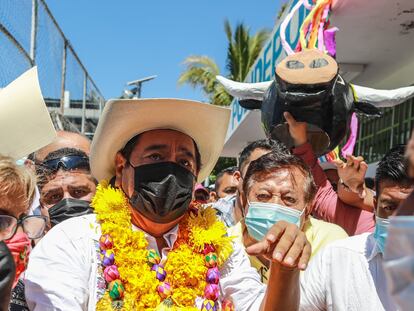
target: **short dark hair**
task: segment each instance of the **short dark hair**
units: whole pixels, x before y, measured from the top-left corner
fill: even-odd
[[[375,182],[376,192],[378,197],[380,190],[380,184],[385,181],[391,181],[406,187],[412,186],[414,183],[410,178],[407,173],[407,164],[406,160],[404,156],[405,152],[405,145],[397,145],[387,152],[379,163],[376,171]]]
[[[141,134],[137,134],[139,135],[136,135],[128,141],[124,147],[120,150],[120,153],[126,158],[124,159],[130,160],[130,158],[131,154],[139,140],[139,138]],[[193,141],[195,149],[195,158],[197,167],[197,171],[200,171],[202,165],[201,160],[201,156],[197,145],[193,139]]]
[[[259,176],[267,175],[279,169],[295,167],[302,173],[305,178],[304,188],[305,200],[306,203],[312,202],[316,194],[317,188],[313,178],[313,176],[309,168],[303,160],[297,156],[289,153],[278,153],[273,151],[251,162],[247,170],[246,175],[243,181],[243,189],[246,195],[248,194],[248,189],[251,185],[251,181],[259,181],[261,180]]]
[[[237,170],[238,172],[238,168],[237,166],[234,166],[223,169],[221,172],[219,172],[216,178],[215,184],[214,187],[215,191],[219,191],[218,190],[220,183],[221,178],[226,174],[228,174],[233,175]]]
[[[255,141],[247,145],[241,152],[239,156],[239,171],[242,171],[248,159],[253,152],[257,149],[261,149],[271,151],[277,153],[291,154],[290,153],[290,152],[286,145],[281,142],[281,141],[268,138],[267,139],[263,139]]]

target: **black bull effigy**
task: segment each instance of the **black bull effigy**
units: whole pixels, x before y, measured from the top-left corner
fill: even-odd
[[[232,96],[238,99],[241,106],[247,109],[260,109],[263,128],[267,136],[284,142],[288,147],[292,147],[293,143],[283,116],[284,111],[290,112],[296,120],[308,123],[308,137],[316,155],[323,155],[334,149],[346,135],[349,128],[352,112],[377,117],[381,116],[380,107],[393,107],[414,96],[414,87],[408,87],[391,90],[378,90],[349,84],[341,77],[337,63],[332,57],[314,49],[292,54],[287,57],[276,66],[274,80],[258,83],[245,83],[235,82],[220,76],[216,78]]]

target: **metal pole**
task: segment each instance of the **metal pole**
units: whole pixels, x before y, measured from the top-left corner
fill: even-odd
[[[85,130],[86,112],[86,102],[87,84],[87,75],[85,71],[84,76],[83,93],[83,97],[82,114],[81,132],[83,134],[85,134]]]
[[[31,33],[30,53],[30,57],[31,59],[33,64],[35,64],[36,48],[37,27],[38,19],[38,1],[36,0],[32,0],[32,14]]]
[[[64,46],[62,58],[62,63],[61,82],[61,90],[60,107],[60,111],[63,116],[64,112],[64,103],[65,87],[66,69],[66,63],[67,45],[67,40],[64,41]]]
[[[1,19],[0,22],[0,33],[3,33],[10,41],[19,51],[26,59],[30,64],[32,67],[33,63],[33,62],[29,54],[26,50],[16,39],[8,30],[6,26],[1,23]]]
[[[137,98],[141,98],[141,89],[142,83],[138,83],[137,86]]]
[[[394,132],[395,116],[395,107],[393,107],[392,110],[392,116],[391,131],[390,136],[391,134],[390,143],[389,149],[391,149],[393,147],[394,139],[393,134],[394,136]]]

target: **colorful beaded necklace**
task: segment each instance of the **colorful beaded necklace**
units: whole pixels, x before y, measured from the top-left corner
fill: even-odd
[[[143,232],[132,229],[131,217],[127,200],[122,191],[105,183],[98,185],[96,194],[92,202],[98,221],[101,226],[101,236],[99,242],[102,269],[106,284],[106,293],[97,304],[96,310],[213,310],[233,310],[232,302],[227,301],[223,302],[220,309],[218,301],[220,293],[219,285],[220,275],[219,268],[227,259],[233,251],[231,238],[226,235],[226,226],[218,220],[212,207],[203,208],[200,204],[192,203],[187,213],[179,223],[178,236],[176,241],[166,260],[161,260],[157,251],[152,249],[148,250],[148,243]]]

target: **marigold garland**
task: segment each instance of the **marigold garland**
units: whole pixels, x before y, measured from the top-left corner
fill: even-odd
[[[112,187],[106,183],[100,183],[97,188],[96,194],[92,202],[98,221],[101,225],[102,236],[109,235],[112,239],[115,264],[118,268],[120,279],[125,290],[120,305],[115,306],[107,291],[97,304],[96,310],[100,311],[115,310],[182,310],[187,311],[198,310],[195,306],[196,297],[203,297],[206,284],[206,274],[208,269],[205,264],[204,248],[209,245],[216,250],[218,267],[222,265],[232,253],[232,238],[227,236],[225,225],[217,219],[214,209],[210,207],[192,206],[179,225],[178,237],[173,249],[169,252],[167,260],[163,266],[166,272],[166,280],[173,288],[171,296],[164,301],[157,292],[159,283],[155,277],[155,272],[150,270],[148,263],[148,243],[142,231],[133,231],[129,208],[126,198],[121,190]]]

